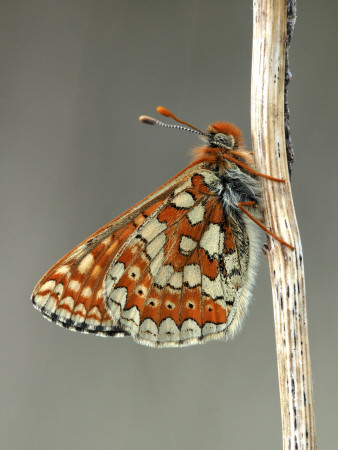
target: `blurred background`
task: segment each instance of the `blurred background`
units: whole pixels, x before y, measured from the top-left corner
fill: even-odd
[[[248,1],[60,0],[0,1],[1,89],[0,153],[1,298],[0,331],[1,367],[0,446],[4,449],[86,449],[99,448],[130,449],[278,449],[282,447],[279,398],[271,294],[268,265],[263,255],[249,315],[242,332],[233,342],[215,342],[183,349],[156,350],[137,345],[131,338],[115,339],[76,334],[49,323],[32,307],[29,298],[36,282],[53,263],[86,237],[164,183],[190,162],[189,149],[199,143],[193,135],[139,124],[140,114],[155,114],[156,105],[165,105],[181,118],[202,129],[215,120],[233,121],[242,129],[250,149],[250,88],[252,21],[252,3]],[[338,363],[337,358],[337,140],[334,133],[337,128],[337,3],[310,1],[298,3],[298,18],[290,52],[290,62],[293,78],[289,88],[292,137],[296,156],[291,184],[303,245],[306,274],[309,330],[319,448],[332,449],[336,444]]]

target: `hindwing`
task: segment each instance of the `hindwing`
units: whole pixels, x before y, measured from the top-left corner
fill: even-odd
[[[78,331],[117,336],[132,335],[135,340],[143,344],[162,347],[187,345],[232,335],[239,324],[236,315],[240,318],[249,293],[243,287],[247,284],[249,257],[249,240],[244,221],[242,227],[231,217],[225,214],[221,200],[218,194],[220,180],[212,171],[196,165],[183,171],[144,200],[91,236],[63,258],[47,272],[35,288],[32,298],[34,304],[48,318],[65,327]]]
[[[210,170],[200,170],[189,177],[185,183],[174,190],[164,203],[133,233],[117,255],[107,273],[104,284],[107,307],[111,315],[117,320],[121,328],[132,335],[137,341],[146,345],[163,347],[188,345],[225,336],[241,301],[242,289],[246,281],[249,258],[248,238],[243,240],[243,229],[239,230],[232,218],[226,216],[220,199],[215,189],[219,180]]]

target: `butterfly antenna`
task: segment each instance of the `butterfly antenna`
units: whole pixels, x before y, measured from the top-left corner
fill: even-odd
[[[179,129],[186,131],[189,131],[200,135],[207,136],[209,136],[204,132],[186,122],[179,119],[170,112],[167,108],[160,106],[158,107],[157,108],[157,112],[167,117],[173,118],[176,121],[182,124],[188,126],[186,127],[175,125],[167,124],[163,122],[148,116],[140,116],[139,120],[143,123],[149,124],[152,125],[158,125],[163,127]]]

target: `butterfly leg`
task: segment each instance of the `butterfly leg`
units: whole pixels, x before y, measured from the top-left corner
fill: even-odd
[[[284,183],[287,181],[284,179],[276,178],[271,176],[271,175],[264,174],[257,171],[251,167],[236,158],[229,154],[224,153],[223,152],[222,157],[242,167],[247,171],[252,174],[256,176],[271,180],[276,182],[280,182]]]
[[[255,223],[267,233],[278,241],[282,244],[288,247],[292,250],[295,248],[280,238],[263,224],[258,220],[243,207],[245,206],[250,207],[254,207],[257,203],[254,201],[248,201],[246,202],[239,202],[237,205],[240,210],[244,213]]]

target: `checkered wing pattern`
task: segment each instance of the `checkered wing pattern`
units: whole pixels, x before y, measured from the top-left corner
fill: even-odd
[[[167,198],[130,237],[115,258],[106,275],[104,285],[107,308],[111,316],[117,320],[121,328],[130,334],[139,342],[146,345],[164,347],[189,345],[212,339],[218,339],[225,336],[236,312],[246,278],[248,259],[248,242],[241,242],[236,238],[242,235],[229,218],[225,216],[219,196],[211,189],[217,184],[218,178],[210,171],[202,170],[195,173],[173,191]]]
[[[46,273],[35,288],[32,298],[34,305],[49,319],[60,325],[77,331],[116,336],[132,335],[136,341],[146,345],[163,347],[189,345],[208,340],[221,338],[227,335],[232,322],[236,322],[236,310],[240,315],[241,292],[245,283],[248,261],[248,243],[229,217],[225,216],[221,201],[215,190],[219,179],[212,171],[196,167],[180,174],[142,202],[98,231],[68,254]]]
[[[106,306],[104,287],[104,280],[107,272],[118,253],[135,231],[149,216],[153,214],[164,201],[167,195],[160,187],[158,197],[154,200],[151,196],[99,230],[58,261],[42,278],[33,291],[32,298],[33,305],[43,313],[46,318],[72,330],[103,335],[124,336],[130,334],[121,328],[117,320],[110,313]]]

